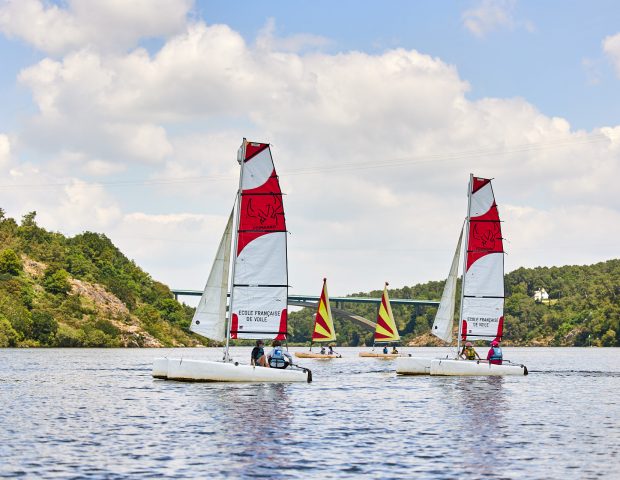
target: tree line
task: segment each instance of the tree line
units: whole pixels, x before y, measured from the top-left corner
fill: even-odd
[[[176,301],[168,287],[152,278],[129,259],[103,234],[87,232],[69,238],[59,233],[47,231],[36,224],[36,211],[24,215],[19,224],[0,208],[0,347],[25,346],[88,347],[213,345],[210,341],[188,332],[194,309]],[[504,344],[552,346],[620,346],[620,260],[615,259],[593,265],[552,267],[520,268],[506,275],[505,324]],[[437,308],[394,305],[392,310],[404,344],[439,345],[440,341],[429,335]],[[310,307],[290,313],[288,341],[293,344],[310,344],[315,311]],[[355,346],[373,344],[373,331],[336,316],[337,345]],[[389,291],[390,297],[437,300],[441,297],[444,281],[432,281]],[[347,311],[375,321],[378,306],[370,304],[346,304]],[[550,295],[544,303],[535,301],[534,292],[543,287]],[[382,290],[354,293],[350,296],[381,298]],[[457,300],[460,296],[460,280],[457,286]]]

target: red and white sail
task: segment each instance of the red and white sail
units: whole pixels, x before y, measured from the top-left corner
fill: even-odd
[[[231,295],[231,322],[230,337],[251,339],[260,338],[271,338],[284,339],[287,331],[287,308],[288,286],[286,227],[281,189],[272,158],[269,144],[249,142],[244,141],[239,158],[242,168],[240,191],[238,205],[238,222],[236,232],[236,250],[234,260],[234,272]]]
[[[466,249],[465,270],[463,284],[463,301],[461,313],[461,326],[460,331],[462,340],[496,339],[501,340],[503,332],[504,290],[504,254],[500,220],[490,179],[471,176],[469,190],[468,231]]]

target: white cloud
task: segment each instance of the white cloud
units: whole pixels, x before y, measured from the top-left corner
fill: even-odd
[[[463,12],[462,17],[465,28],[478,37],[483,37],[490,32],[502,28],[513,29],[516,23],[513,17],[513,12],[515,4],[515,0],[481,0],[476,7]],[[533,30],[533,26],[528,22],[525,28],[529,31]]]
[[[122,50],[135,46],[136,42],[141,38],[172,34],[184,28],[186,18],[193,3],[193,0],[133,0],[129,2],[121,0],[67,0],[67,8],[37,0],[8,0],[0,8],[0,30],[8,36],[20,38],[46,53],[58,55],[89,45],[104,50]]]
[[[620,33],[610,36],[606,37],[603,42],[603,49],[610,59],[616,70],[616,74],[620,79]]]

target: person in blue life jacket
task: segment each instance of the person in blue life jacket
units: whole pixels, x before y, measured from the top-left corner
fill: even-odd
[[[264,340],[257,340],[256,345],[253,349],[251,355],[251,365],[256,366],[269,367],[265,354],[264,349]]]
[[[268,362],[270,367],[273,368],[286,369],[293,361],[292,356],[287,352],[283,350],[282,345],[280,340],[274,340],[272,344],[273,349],[268,356]]]
[[[321,355],[325,355],[326,353],[325,347],[323,346],[322,345],[320,352]]]
[[[480,360],[481,359],[479,355],[475,350],[472,343],[467,341],[461,352],[459,356],[468,360],[476,360],[476,358]]]
[[[388,348],[386,344],[383,348],[382,352],[384,353],[382,354],[388,354]]]
[[[503,355],[501,347],[499,345],[499,341],[494,339],[491,343],[491,347],[487,355],[487,359],[489,363],[494,364],[501,365],[503,361]]]

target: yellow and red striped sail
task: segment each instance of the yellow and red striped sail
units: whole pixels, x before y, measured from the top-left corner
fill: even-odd
[[[323,287],[315,318],[314,330],[312,336],[312,342],[320,342],[335,341],[336,337],[334,328],[333,321],[326,284],[326,277],[323,280]]]
[[[387,289],[388,284],[386,281],[381,302],[378,313],[375,334],[375,343],[384,342],[398,342],[400,338],[395,322],[390,303]]]

